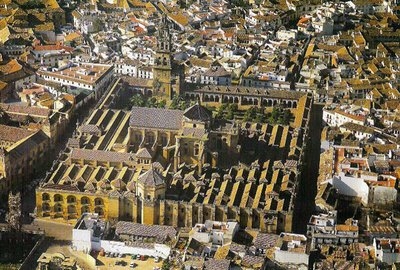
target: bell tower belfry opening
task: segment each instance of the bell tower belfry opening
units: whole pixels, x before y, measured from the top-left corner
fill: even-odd
[[[170,24],[168,20],[167,15],[163,14],[162,16],[160,25],[157,32],[157,37],[156,52],[155,61],[153,69],[153,92],[158,96],[163,96],[168,99],[172,99],[174,95],[180,95],[180,90],[184,76],[183,65],[180,65],[174,62],[172,55],[172,37],[170,29]]]
[[[167,16],[163,15],[161,20],[161,24],[158,30],[157,40],[156,53],[155,61],[153,71],[153,85],[155,95],[165,96],[171,99],[172,97],[172,62],[171,49],[172,45],[171,40],[171,35],[168,23]]]

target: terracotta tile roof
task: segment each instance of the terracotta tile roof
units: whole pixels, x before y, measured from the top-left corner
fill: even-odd
[[[336,225],[336,230],[339,231],[350,231],[357,232],[358,230],[358,226],[347,225],[341,224],[343,225]]]
[[[274,247],[277,241],[278,237],[278,235],[274,234],[260,233],[259,232],[254,240],[254,246],[259,249],[266,249],[272,247]]]
[[[86,124],[79,127],[79,131],[83,133],[95,134],[99,136],[100,136],[102,132],[100,128],[96,125],[92,124]]]
[[[304,96],[308,95],[303,92],[288,91],[282,90],[276,90],[260,88],[240,86],[217,86],[209,85],[202,88],[194,90],[195,92],[204,93],[221,93],[235,95],[252,95],[261,96],[267,98],[275,98],[290,99],[297,100]]]
[[[335,112],[339,114],[352,119],[358,121],[362,121],[364,122],[366,118],[365,116],[359,115],[354,115],[343,111],[339,109],[336,109]]]
[[[12,60],[4,64],[0,65],[0,73],[7,74],[15,73],[23,68],[21,64],[15,59]]]
[[[140,183],[144,185],[145,186],[149,186],[154,187],[165,184],[165,182],[163,176],[158,172],[152,168],[138,177],[138,183]]]
[[[117,235],[131,235],[141,237],[146,237],[155,238],[157,242],[163,242],[167,240],[175,238],[177,233],[174,227],[170,226],[160,225],[147,225],[130,222],[123,221],[119,221],[116,225],[116,229],[115,231]]]
[[[0,141],[16,142],[29,136],[36,132],[33,131],[31,131],[21,128],[13,127],[4,125],[0,125]]]
[[[172,130],[178,130],[181,128],[182,122],[183,111],[166,109],[155,108],[133,107],[131,111],[130,122],[130,126],[134,127],[149,128],[161,129]]]
[[[168,16],[173,20],[179,24],[183,26],[185,26],[189,24],[189,20],[188,17],[181,13],[169,13]]]
[[[200,138],[207,134],[207,131],[204,129],[196,128],[192,128],[184,127],[182,132],[181,135],[185,136],[189,136],[193,137]]]
[[[43,117],[47,117],[51,114],[51,110],[44,108],[34,107],[25,105],[17,104],[12,104],[0,103],[0,107],[6,112],[10,114],[28,115],[33,116]]]
[[[244,266],[253,268],[253,270],[256,266],[257,268],[262,266],[263,262],[264,264],[265,257],[249,255],[245,255],[242,260],[241,264]]]
[[[204,74],[204,76],[215,77],[224,77],[231,76],[231,73],[227,71],[224,67],[220,66],[219,67],[213,66],[211,68],[207,70]]]
[[[191,120],[202,121],[210,121],[212,118],[212,112],[210,111],[206,108],[205,107],[198,104],[195,104],[184,111],[183,116]]]
[[[153,156],[152,152],[148,149],[146,148],[142,148],[138,150],[136,154],[136,158],[150,158],[150,160]]]
[[[79,149],[73,148],[70,154],[70,158],[73,159],[79,159],[96,161],[109,162],[128,162],[134,160],[134,154],[128,153],[123,153],[108,151],[95,150],[85,149]]]
[[[204,262],[204,270],[226,270],[230,269],[230,261],[225,259],[210,259]]]
[[[4,90],[4,88],[5,90],[8,84],[6,82],[0,81],[0,91]]]

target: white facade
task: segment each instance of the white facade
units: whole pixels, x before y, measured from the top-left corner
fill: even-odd
[[[295,40],[297,39],[297,35],[298,31],[294,29],[290,29],[292,30],[278,30],[276,33],[276,35],[277,39],[286,41],[291,39]]]
[[[64,85],[93,91],[96,93],[103,92],[108,84],[111,80],[114,72],[113,67],[108,65],[89,64],[79,65],[79,70],[76,71],[73,76],[71,76],[63,71],[55,72],[39,71],[38,73],[40,77],[47,81],[51,81]],[[91,77],[91,80],[83,80],[84,76],[88,76],[84,73],[86,69],[92,66],[100,66],[104,67],[102,71],[103,73],[98,77]]]
[[[334,187],[334,188],[338,189],[338,193],[346,196],[355,197],[359,197],[364,205],[368,204],[369,189],[368,185],[364,182],[364,179],[360,178],[345,176],[344,173],[340,173],[339,176],[334,176],[332,180],[331,179],[331,183]]]
[[[274,259],[275,261],[281,264],[290,264],[303,265],[308,266],[309,260],[309,256],[306,252],[306,248],[307,238],[303,235],[299,234],[287,233],[281,233],[278,239],[278,243],[280,243],[276,248],[275,246]]]
[[[231,83],[231,77],[229,76],[219,77],[221,76],[209,76],[201,75],[200,78],[200,83],[203,84],[220,85],[230,85]]]
[[[101,238],[106,229],[106,224],[98,218],[97,214],[85,213],[78,221],[73,230],[72,239],[72,248],[75,250],[82,251],[88,253],[92,250],[116,253],[130,255],[145,255],[155,257],[160,257],[164,259],[168,258],[171,252],[171,248],[164,244],[124,241],[126,242],[103,240]]]
[[[397,262],[400,262],[400,253],[397,251],[399,247],[399,239],[382,239],[384,238],[376,239],[374,237],[373,244],[375,255],[377,260],[388,264],[391,265]]]
[[[40,61],[40,64],[46,66],[50,66],[52,67],[57,65],[59,61],[67,61],[71,60],[71,54],[69,53],[51,53],[43,55],[38,61]]]
[[[222,245],[230,243],[238,230],[239,230],[239,224],[236,222],[222,222],[206,220],[205,224],[196,224],[192,230],[192,234],[191,238],[193,238],[202,243],[211,243],[215,245]]]
[[[154,257],[160,257],[164,259],[168,258],[171,252],[171,248],[163,244],[156,244],[158,243],[151,244],[135,245],[136,244],[129,245],[123,242],[113,241],[101,240],[97,246],[95,245],[98,250],[102,249],[106,252],[113,252],[129,255],[144,255]]]
[[[115,67],[115,72],[118,74],[127,75],[131,77],[137,77],[137,67],[134,65],[129,64],[125,63],[117,63],[113,66]]]
[[[344,124],[345,123],[349,122],[361,125],[364,125],[365,121],[366,120],[362,117],[356,115],[352,115],[338,110],[331,110],[323,109],[323,122],[330,126],[340,126]]]
[[[309,260],[309,255],[304,253],[290,252],[289,251],[277,250],[274,254],[274,260],[280,263],[285,264],[289,264],[306,265],[307,267]]]

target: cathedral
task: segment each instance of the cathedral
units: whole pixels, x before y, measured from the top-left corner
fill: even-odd
[[[183,82],[184,82],[184,65],[175,62],[172,55],[172,47],[171,34],[167,16],[163,15],[159,29],[157,34],[156,55],[153,70],[154,77],[153,82],[153,91],[156,96],[164,97],[171,99],[176,95],[180,95]]]

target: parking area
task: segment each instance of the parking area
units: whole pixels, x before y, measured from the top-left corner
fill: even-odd
[[[147,258],[146,260],[132,259],[131,256],[125,256],[122,258],[117,258],[102,256],[97,256],[97,259],[100,265],[98,267],[99,270],[111,269],[141,269],[148,270],[161,269],[162,264],[162,260],[160,258],[160,261],[156,263],[154,258]],[[133,265],[131,268],[131,263],[133,263]]]

